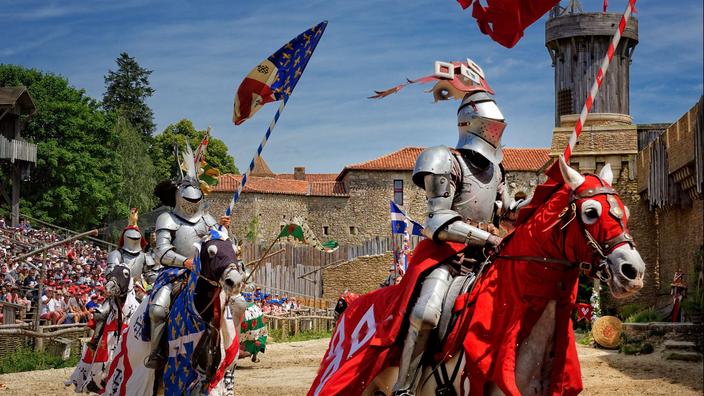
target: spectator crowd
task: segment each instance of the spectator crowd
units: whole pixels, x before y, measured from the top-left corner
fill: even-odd
[[[91,311],[105,300],[103,296],[105,279],[103,274],[107,266],[106,259],[107,249],[86,241],[76,241],[49,249],[41,254],[19,261],[11,262],[11,258],[65,238],[51,229],[35,228],[27,221],[22,221],[19,227],[9,227],[4,219],[0,218],[0,308],[6,302],[26,307],[25,313],[31,315],[39,302],[40,318],[55,324],[82,323],[91,319]],[[46,278],[43,282],[43,293],[39,296],[40,269],[46,269]],[[0,324],[3,323],[2,309],[0,309]]]
[[[88,241],[80,240],[54,247],[40,254],[17,261],[11,261],[12,257],[17,257],[43,246],[59,241],[68,237],[48,228],[35,228],[27,221],[22,221],[18,227],[10,227],[4,218],[0,218],[0,324],[4,324],[2,310],[3,304],[10,303],[25,307],[24,314],[16,319],[23,320],[31,318],[38,303],[40,318],[54,324],[84,323],[92,318],[92,310],[97,307],[105,300],[104,296],[106,280],[104,274],[107,267],[107,257],[108,249]],[[263,293],[259,287],[254,292],[242,293],[246,300],[255,303],[265,314],[276,315],[288,314],[300,308],[296,298],[290,298],[286,295]],[[40,280],[42,269],[46,269],[46,279]],[[39,282],[43,282],[42,292],[39,296]]]
[[[295,297],[289,298],[287,294],[279,295],[280,294],[263,293],[261,289],[257,287],[254,292],[247,292],[241,293],[247,302],[252,302],[260,308],[264,314],[277,315],[282,315],[290,313],[300,308]]]

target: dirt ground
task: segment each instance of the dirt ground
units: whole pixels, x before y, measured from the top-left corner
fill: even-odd
[[[690,395],[702,395],[703,391],[704,362],[694,363],[664,361],[659,352],[642,356],[625,356],[616,352],[596,349],[590,347],[578,346],[586,395],[665,395],[669,396]],[[237,396],[267,395],[278,396],[305,395],[314,377],[329,340],[324,339],[302,342],[271,344],[259,363],[253,363],[248,359],[241,360],[237,381]],[[72,389],[64,387],[62,383],[71,373],[72,369],[61,369],[20,373],[0,376],[0,396],[31,395],[73,395]]]

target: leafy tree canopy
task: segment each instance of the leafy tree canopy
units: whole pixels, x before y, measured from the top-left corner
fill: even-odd
[[[119,198],[130,208],[135,207],[145,213],[153,208],[156,200],[152,192],[157,182],[156,177],[156,171],[149,153],[149,148],[140,134],[121,113],[117,118],[114,129],[118,139],[117,150],[120,160],[122,180]]]
[[[126,216],[128,206],[116,196],[122,179],[119,163],[120,158],[115,149],[118,138],[113,126],[114,116],[102,110],[99,103],[87,96],[84,91],[71,87],[65,78],[55,75],[13,65],[0,65],[0,86],[14,86],[23,85],[27,87],[37,106],[37,112],[31,117],[22,132],[25,138],[38,144],[37,165],[31,171],[31,180],[22,184],[22,194],[21,208],[22,212],[46,221],[82,231],[100,225],[105,219]]]
[[[188,143],[194,151],[205,134],[206,130],[196,130],[192,122],[187,119],[183,119],[176,123],[168,125],[163,132],[155,137],[152,149],[152,157],[157,170],[157,174],[161,180],[170,178],[175,180],[180,174],[174,153],[174,145],[178,146],[179,152],[182,152]],[[222,173],[240,173],[235,165],[233,157],[229,155],[227,147],[222,140],[215,138],[211,135],[205,157],[207,162],[212,166],[216,168]]]
[[[154,94],[155,90],[150,86],[149,79],[152,71],[141,67],[134,57],[130,57],[127,52],[122,52],[116,61],[118,67],[116,71],[109,70],[104,78],[106,89],[103,99],[103,105],[106,110],[119,112],[129,121],[131,125],[145,137],[151,138],[156,127],[153,121],[153,113],[145,101]]]

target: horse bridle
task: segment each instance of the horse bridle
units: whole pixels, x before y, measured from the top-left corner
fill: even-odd
[[[598,266],[591,262],[573,261],[545,257],[523,256],[494,256],[498,258],[546,263],[553,263],[566,265],[570,269],[578,267],[580,271],[591,278],[597,278],[604,282],[608,281],[611,276],[607,263],[608,256],[615,247],[627,242],[631,247],[635,247],[635,243],[631,235],[626,231],[623,220],[624,214],[615,198],[619,195],[616,190],[609,186],[605,185],[601,179],[597,177],[602,185],[598,187],[590,188],[578,193],[572,192],[568,205],[559,215],[559,220],[569,215],[569,219],[562,224],[561,229],[564,230],[573,220],[578,219],[585,240],[599,260]],[[621,226],[622,232],[615,237],[608,240],[602,245],[595,239],[581,219],[577,212],[577,200],[594,197],[598,195],[607,195],[607,201],[610,207],[609,214],[617,220]]]

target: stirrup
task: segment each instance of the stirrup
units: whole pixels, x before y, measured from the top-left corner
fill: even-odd
[[[145,367],[156,370],[164,367],[165,365],[165,360],[163,356],[162,356],[158,353],[152,353],[145,358],[144,365]]]
[[[397,390],[399,391],[394,391],[392,394],[392,396],[415,396],[415,393],[410,391],[411,390]]]

